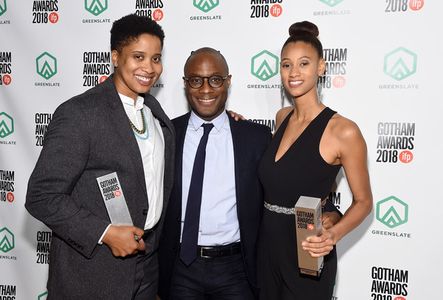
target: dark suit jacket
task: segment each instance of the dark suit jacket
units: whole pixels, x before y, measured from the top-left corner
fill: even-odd
[[[108,247],[97,243],[110,221],[97,183],[96,178],[113,172],[117,173],[134,225],[143,229],[149,207],[141,155],[122,103],[118,95],[111,76],[107,81],[61,104],[55,112],[46,134],[42,151],[29,181],[25,207],[35,217],[47,225],[53,232],[48,284],[49,299],[130,299],[133,291],[136,257],[115,258]],[[165,143],[165,162],[164,199],[168,199],[172,188],[173,180],[175,141],[173,126],[155,98],[150,95],[145,95],[145,104],[151,109],[153,114],[161,122]],[[164,209],[158,228],[147,241],[147,251],[155,251],[158,246],[159,233],[168,201],[164,201]]]
[[[256,244],[263,206],[263,194],[261,185],[258,178],[257,170],[259,162],[271,138],[270,128],[247,121],[236,121],[229,117],[233,143],[235,170],[236,198],[237,202],[237,213],[239,221],[242,252],[245,269],[251,286],[256,290]],[[159,257],[160,271],[159,294],[163,300],[168,299],[170,286],[175,262],[178,257],[180,245],[182,203],[182,169],[183,145],[190,112],[173,120],[176,133],[176,163],[174,187],[170,199],[160,244]]]

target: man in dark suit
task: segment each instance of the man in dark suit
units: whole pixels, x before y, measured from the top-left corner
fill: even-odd
[[[158,277],[157,248],[165,210],[172,186],[173,178],[175,142],[173,126],[156,99],[147,93],[162,73],[161,53],[163,45],[164,33],[160,26],[148,18],[129,15],[114,22],[111,31],[112,60],[115,68],[114,74],[103,83],[69,100],[58,107],[48,129],[41,154],[29,181],[25,208],[35,217],[47,225],[53,232],[48,283],[48,299],[114,299],[118,300],[133,299],[154,300],[157,291]],[[123,193],[133,225],[112,224],[97,179],[115,172],[121,189],[112,195],[119,196]]]
[[[231,78],[226,61],[221,53],[211,48],[202,48],[193,52],[186,62],[184,69],[184,77],[186,96],[193,111],[173,120],[176,132],[176,165],[174,185],[166,215],[164,230],[161,238],[159,255],[160,263],[160,283],[159,294],[162,300],[167,299],[254,299],[256,292],[256,243],[263,204],[262,188],[256,172],[259,161],[271,138],[270,128],[247,121],[235,121],[226,113],[225,108]],[[194,159],[199,141],[203,134],[202,123],[212,123],[213,127],[209,133],[207,142],[203,184],[201,195],[201,206],[198,227],[198,248],[194,249],[196,257],[189,260],[183,258],[189,209],[191,201]]]

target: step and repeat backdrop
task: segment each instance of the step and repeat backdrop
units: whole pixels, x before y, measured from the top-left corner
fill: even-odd
[[[52,233],[47,227],[29,215],[24,207],[27,182],[41,149],[45,132],[58,104],[104,81],[113,72],[109,46],[109,32],[113,21],[131,12],[153,18],[164,28],[166,35],[163,57],[164,73],[152,91],[172,119],[188,111],[182,80],[184,62],[192,50],[206,45],[219,49],[228,61],[233,79],[227,106],[251,120],[275,128],[274,116],[277,110],[291,104],[283,95],[279,72],[279,55],[290,25],[297,21],[310,20],[318,25],[327,65],[326,75],[319,81],[322,102],[358,124],[367,142],[369,167],[375,207],[366,221],[338,244],[339,270],[333,299],[416,300],[440,299],[439,274],[443,266],[441,255],[440,222],[442,215],[441,176],[443,149],[441,115],[443,111],[441,81],[443,45],[442,2],[434,0],[276,0],[57,0],[0,0],[0,300],[41,300],[47,298],[46,283]],[[346,211],[352,199],[344,174],[340,172],[330,198],[341,211]]]

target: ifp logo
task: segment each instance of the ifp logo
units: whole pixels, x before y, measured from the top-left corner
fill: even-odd
[[[37,73],[44,78],[48,80],[49,79],[54,76],[57,72],[57,59],[53,56],[47,52],[45,52],[36,58],[36,65]]]
[[[278,73],[278,64],[279,60],[277,56],[266,50],[264,50],[259,53],[255,55],[251,58],[251,73],[256,77],[263,81],[270,79]]]
[[[403,47],[399,47],[386,55],[384,59],[384,73],[394,79],[399,81],[404,79],[404,78],[408,77],[416,72],[417,62],[417,55],[413,52]]]
[[[206,13],[214,8],[219,5],[219,0],[193,0],[193,5],[200,10]]]
[[[1,229],[0,230],[0,251],[6,253],[13,249],[15,246],[14,235],[8,228],[4,227]]]
[[[333,7],[342,2],[344,0],[319,0],[322,2],[326,4],[331,7]]]
[[[0,115],[0,138],[3,138],[13,133],[14,131],[14,122],[13,118],[4,112],[1,112]]]
[[[92,14],[96,16],[100,14],[105,11],[108,7],[108,0],[85,0],[85,9]]]
[[[409,5],[410,9],[415,11],[419,10],[423,7],[424,3],[424,0],[410,0],[409,3]]]
[[[4,14],[7,10],[7,5],[6,0],[0,0],[0,16]]]
[[[394,196],[387,197],[389,198],[378,201],[376,205],[376,219],[390,228],[393,228],[406,223],[408,220],[408,205],[404,202]]]
[[[46,300],[48,295],[48,292],[47,291],[43,293],[39,295],[38,294],[38,299],[36,300]]]

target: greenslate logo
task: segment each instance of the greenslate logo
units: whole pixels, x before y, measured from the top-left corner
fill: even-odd
[[[14,131],[14,123],[13,118],[4,112],[1,112],[0,115],[0,138],[3,138],[13,133]]]
[[[417,62],[417,56],[414,52],[402,47],[400,47],[387,54],[384,59],[384,73],[389,76],[396,80],[400,81],[416,72]]]
[[[408,205],[404,202],[394,196],[387,197],[389,198],[378,201],[376,205],[376,219],[390,228],[393,228],[406,223],[408,220]]]
[[[0,16],[4,14],[7,10],[7,5],[6,0],[0,0]]]
[[[0,251],[6,253],[13,249],[15,246],[14,235],[8,228],[4,227],[0,230]]]
[[[322,2],[328,5],[329,6],[333,7],[342,2],[344,0],[319,0]]]
[[[39,295],[38,296],[38,300],[46,300],[47,298],[48,292],[47,291],[43,293]]]
[[[53,56],[47,52],[45,52],[36,58],[36,63],[37,73],[44,78],[48,80],[49,79],[54,76],[57,72],[57,59]]]
[[[92,14],[96,16],[100,14],[108,8],[108,0],[85,0],[85,9]]]
[[[251,58],[251,73],[256,77],[263,81],[265,81],[274,76],[278,73],[278,64],[279,60],[277,56],[267,50],[263,50]]]
[[[193,5],[200,10],[206,13],[214,8],[219,5],[219,0],[193,0]]]

